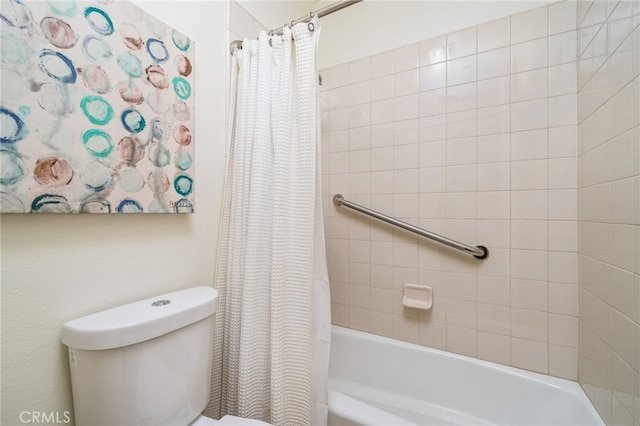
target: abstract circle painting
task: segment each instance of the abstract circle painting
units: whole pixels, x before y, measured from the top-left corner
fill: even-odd
[[[126,0],[87,2],[77,0],[51,1],[6,0],[0,15],[3,27],[0,37],[0,72],[3,82],[0,100],[0,213],[90,213],[94,214],[155,213],[189,213],[194,211],[195,117],[195,43],[190,37]]]

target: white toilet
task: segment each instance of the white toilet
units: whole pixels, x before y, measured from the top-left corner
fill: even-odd
[[[213,334],[218,297],[217,291],[209,287],[195,287],[136,302],[69,321],[63,327],[61,340],[68,347],[76,425],[130,426],[137,425],[161,426],[240,425],[268,425],[260,421],[229,416],[214,420],[200,414],[208,403],[210,389]]]

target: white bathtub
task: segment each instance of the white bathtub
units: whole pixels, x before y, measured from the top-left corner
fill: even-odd
[[[479,425],[484,424],[507,425],[568,425],[587,426],[604,424],[579,385],[574,382],[479,360],[340,327],[333,326],[332,335],[329,381],[329,413],[328,422],[329,426],[364,425]]]

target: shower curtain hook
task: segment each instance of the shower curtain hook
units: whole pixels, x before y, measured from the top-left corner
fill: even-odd
[[[309,16],[308,29],[311,33],[312,32],[315,30],[315,27],[312,21],[314,17],[313,12],[309,12]]]

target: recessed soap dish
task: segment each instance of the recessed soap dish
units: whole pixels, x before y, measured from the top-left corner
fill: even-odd
[[[432,308],[433,300],[433,292],[432,287],[428,286],[412,284],[404,284],[404,288],[403,305],[406,307],[418,309],[428,310]]]

